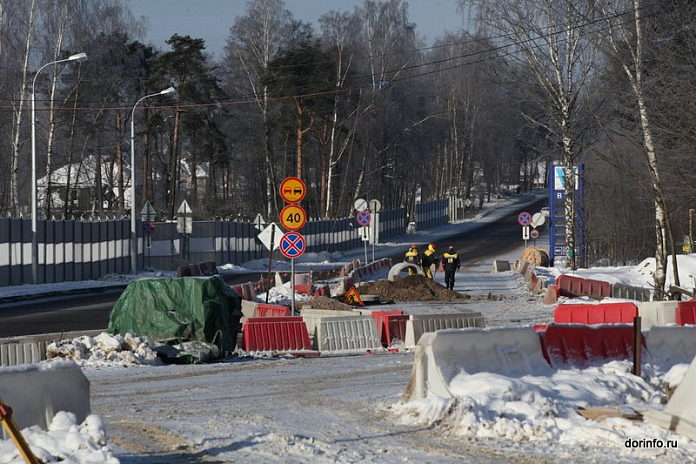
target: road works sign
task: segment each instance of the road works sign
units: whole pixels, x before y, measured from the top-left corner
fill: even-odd
[[[349,291],[346,294],[343,301],[347,304],[355,306],[365,306],[357,291],[355,287],[351,287]]]
[[[288,232],[281,237],[280,244],[280,250],[282,254],[288,258],[294,259],[300,256],[304,253],[306,246],[305,238],[300,234],[296,232]]]
[[[301,206],[292,204],[284,207],[280,214],[280,221],[282,226],[289,231],[295,231],[301,229],[306,223],[307,218],[305,210]]]
[[[296,177],[289,177],[284,179],[280,186],[280,195],[283,200],[288,203],[298,203],[303,200],[306,194],[306,187],[303,181]]]

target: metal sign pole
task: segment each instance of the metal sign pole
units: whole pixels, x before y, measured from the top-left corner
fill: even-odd
[[[295,268],[294,263],[295,259],[291,257],[291,290],[292,294],[291,307],[291,315],[294,316],[295,314]]]
[[[265,301],[267,305],[268,303],[270,290],[271,286],[272,264],[272,258],[274,246],[275,224],[271,224],[271,231],[270,242],[269,253],[268,276],[268,287],[266,290],[266,299]]]
[[[365,264],[369,263],[368,262],[368,256],[367,245],[367,241],[364,241],[364,246],[365,260]]]

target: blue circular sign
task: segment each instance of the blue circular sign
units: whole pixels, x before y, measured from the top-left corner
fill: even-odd
[[[356,220],[359,225],[364,227],[365,226],[369,225],[371,221],[371,214],[368,210],[364,210],[359,212],[356,216]]]
[[[304,237],[300,234],[296,232],[288,232],[281,237],[280,244],[280,251],[285,256],[292,259],[299,257],[305,252],[306,244]]]
[[[523,212],[518,215],[518,221],[520,225],[525,226],[529,225],[532,221],[532,215],[527,212]]]

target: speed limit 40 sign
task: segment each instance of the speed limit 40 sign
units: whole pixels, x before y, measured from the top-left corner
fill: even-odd
[[[281,224],[286,230],[293,231],[301,229],[306,223],[306,212],[301,206],[292,204],[284,207],[280,214],[280,220]]]

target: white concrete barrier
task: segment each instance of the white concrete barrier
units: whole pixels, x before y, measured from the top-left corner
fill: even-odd
[[[647,361],[664,364],[673,365],[681,363],[690,363],[692,359],[696,356],[696,326],[652,326],[645,337],[648,354]]]
[[[641,323],[642,327],[647,328],[654,326],[663,326],[676,323],[676,309],[678,302],[676,301],[656,301],[652,302],[641,302],[638,306],[638,313],[641,318]]]
[[[397,276],[400,276],[401,272],[411,269],[416,273],[420,275],[425,275],[423,271],[420,266],[414,265],[416,264],[401,262],[403,263],[398,263],[390,268],[388,275],[388,280],[393,282]]]
[[[433,332],[446,329],[474,327],[485,327],[484,319],[479,312],[462,312],[464,313],[446,314],[425,314],[411,315],[406,325],[405,347],[414,347],[424,333]]]
[[[492,372],[513,377],[518,377],[532,373],[538,375],[549,375],[552,370],[544,359],[538,334],[530,327],[500,327],[484,329],[474,328],[445,330],[424,334],[418,343],[409,382],[401,400],[406,402],[424,398],[428,396],[453,397],[464,395],[466,392],[457,392],[454,382],[458,376],[471,375],[480,372]]]
[[[643,418],[648,422],[685,436],[696,442],[696,402],[693,397],[693,393],[696,389],[696,358],[694,358],[681,382],[674,392],[663,411],[649,410],[644,413]]]
[[[39,342],[29,342],[25,343],[15,342],[0,344],[0,366],[14,366],[24,364],[39,363],[45,356],[42,356],[41,350],[41,346]]]
[[[319,323],[322,318],[347,317],[352,317],[356,316],[356,312],[351,310],[349,311],[327,310],[307,308],[303,307],[300,311],[300,315],[307,326],[308,333],[310,337],[316,337],[316,329]]]
[[[90,413],[90,393],[89,382],[76,363],[65,361],[52,362],[0,368],[0,398],[13,409],[13,418],[20,429],[36,425],[46,430],[56,413],[62,411],[73,412],[80,424]]]
[[[243,324],[247,318],[252,318],[256,317],[256,309],[259,303],[242,299],[241,309],[243,316],[239,322]]]
[[[321,318],[316,328],[316,335],[315,339],[316,347],[319,351],[366,350],[382,349],[382,345],[378,335],[376,323],[373,317],[369,316],[352,316],[350,317],[335,317]]]

